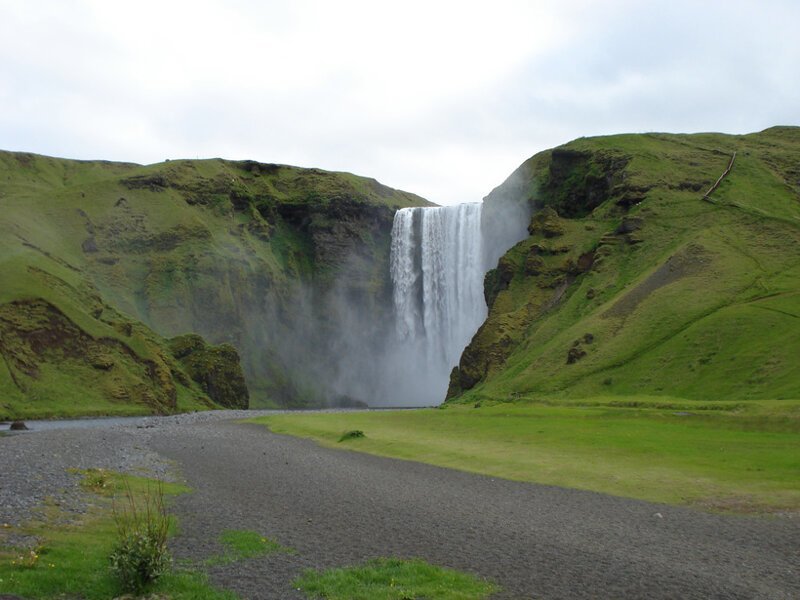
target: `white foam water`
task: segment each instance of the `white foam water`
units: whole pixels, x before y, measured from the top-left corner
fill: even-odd
[[[430,394],[429,398],[416,398],[426,403],[437,404],[444,398],[451,368],[456,366],[463,350],[487,315],[483,292],[483,281],[485,270],[481,221],[482,203],[467,203],[447,207],[404,208],[396,212],[393,224],[390,263],[397,340],[403,368],[423,385],[417,386],[417,394]]]

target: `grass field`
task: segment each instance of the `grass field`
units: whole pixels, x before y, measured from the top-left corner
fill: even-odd
[[[652,501],[694,506],[704,509],[748,513],[766,513],[800,510],[800,402],[696,402],[665,398],[609,397],[562,404],[501,404],[476,408],[464,406],[407,411],[286,414],[255,419],[275,432],[312,438],[327,446],[416,461],[515,480],[563,486]],[[366,435],[340,442],[343,432],[360,429]]]

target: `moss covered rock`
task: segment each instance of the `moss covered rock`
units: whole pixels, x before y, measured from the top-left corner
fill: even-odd
[[[192,379],[199,384],[205,393],[216,403],[227,408],[246,409],[249,403],[249,394],[245,381],[238,353],[231,344],[222,344],[213,346],[206,343],[200,335],[188,334],[171,339],[170,348],[176,358],[181,362]]]
[[[112,324],[78,311],[66,304],[61,308],[46,300],[40,298],[9,302],[0,305],[0,417],[44,417],[89,414],[108,414],[138,412],[168,414],[181,410],[179,394],[190,401],[194,407],[211,406],[207,397],[180,384],[182,378],[188,381],[178,365],[161,344],[159,337],[142,326],[130,323],[131,338],[118,337]],[[103,313],[105,319],[120,318],[107,306]],[[61,291],[70,292],[66,286]]]
[[[564,234],[564,227],[557,213],[553,208],[545,207],[534,214],[528,229],[529,234],[533,235],[540,234],[547,238],[553,238]]]

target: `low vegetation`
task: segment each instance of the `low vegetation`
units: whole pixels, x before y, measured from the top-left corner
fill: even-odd
[[[293,549],[283,546],[276,541],[254,531],[244,530],[225,530],[220,536],[220,542],[224,549],[222,554],[208,559],[205,563],[209,565],[225,564],[275,553],[295,553]]]
[[[338,441],[341,443],[350,440],[364,438],[365,436],[364,432],[360,430],[349,430],[342,434]]]
[[[567,402],[559,398],[551,403],[485,403],[478,408],[462,405],[438,409],[320,414],[285,414],[255,419],[275,432],[309,437],[327,446],[339,447],[340,431],[357,427],[367,434],[357,445],[348,445],[349,449],[523,481],[564,486],[665,503],[693,506],[703,509],[753,513],[800,511],[800,401],[702,402],[663,397],[608,396]]]
[[[113,513],[117,530],[115,543],[110,555],[111,569],[125,590],[139,595],[150,587],[171,568],[172,560],[167,544],[170,522],[164,502],[163,484],[159,481],[153,490],[148,488],[143,495],[135,495],[127,483],[124,496],[121,502],[114,504]]]
[[[168,526],[170,531],[174,530],[174,522],[164,520],[164,513],[158,506],[160,495],[157,491],[160,485],[166,499],[189,490],[185,487],[138,477],[126,477],[105,470],[89,470],[84,480],[84,488],[95,493],[94,500],[85,515],[75,517],[53,504],[45,506],[37,519],[18,528],[6,527],[0,531],[0,592],[32,599],[58,599],[66,597],[79,597],[86,600],[106,600],[117,597],[133,588],[142,589],[177,600],[235,600],[236,595],[210,587],[204,573],[195,570],[165,569],[162,540]],[[24,540],[36,540],[34,547],[13,548],[4,542],[7,535],[23,536]],[[155,543],[138,544],[136,535],[142,532],[153,535]],[[122,503],[115,519],[113,500]],[[148,576],[142,577],[142,566],[147,566]],[[132,506],[136,507],[137,518],[129,512]],[[119,513],[125,505],[125,517]],[[148,521],[147,510],[154,519]],[[154,549],[160,558],[155,559]]]
[[[494,584],[454,570],[437,567],[419,559],[408,560],[389,558],[373,559],[362,566],[329,569],[321,572],[308,570],[294,582],[295,586],[305,592],[309,598],[323,598],[329,600],[411,600],[416,599],[437,600],[483,600],[498,589]]]

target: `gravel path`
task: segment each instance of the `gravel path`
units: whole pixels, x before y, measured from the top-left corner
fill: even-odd
[[[726,517],[585,492],[499,480],[420,464],[322,448],[309,441],[272,434],[262,427],[219,421],[232,413],[153,420],[151,426],[33,433],[0,438],[0,456],[4,462],[0,496],[0,522],[22,517],[30,503],[18,498],[31,489],[37,500],[66,488],[65,502],[75,493],[73,477],[63,475],[63,466],[99,466],[129,471],[143,467],[166,477],[180,472],[195,492],[179,498],[174,506],[181,522],[181,534],[173,543],[176,557],[202,559],[219,553],[218,534],[227,529],[252,529],[296,550],[294,554],[280,553],[211,568],[212,581],[250,599],[303,598],[290,584],[303,569],[354,564],[376,556],[418,557],[494,580],[504,588],[495,598],[800,598],[800,520]]]

